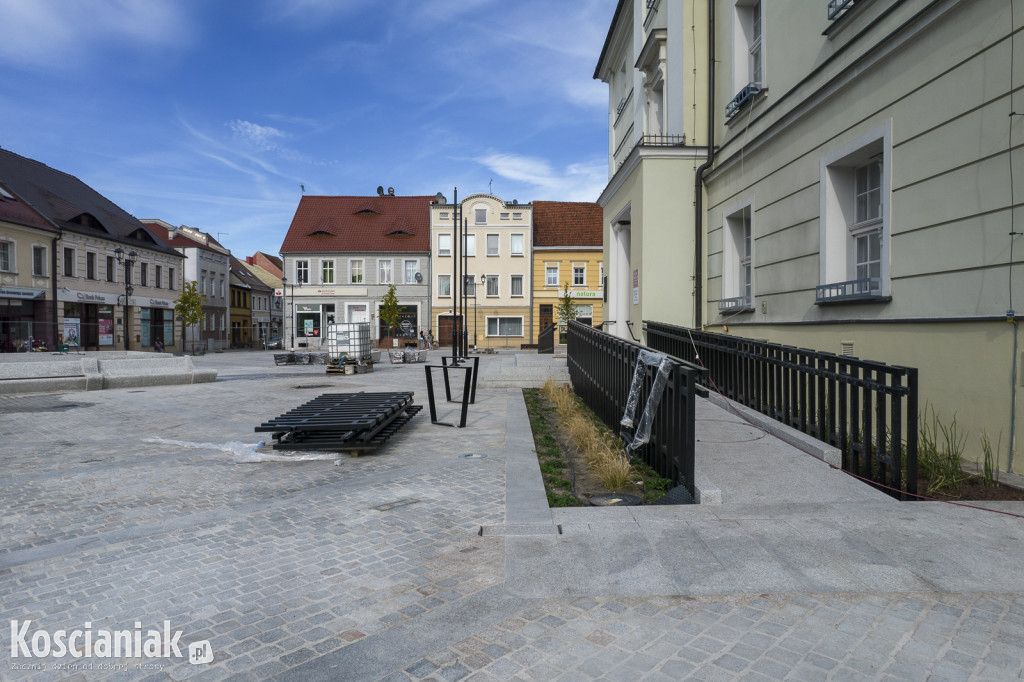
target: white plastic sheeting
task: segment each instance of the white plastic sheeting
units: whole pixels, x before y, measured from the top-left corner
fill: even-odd
[[[632,441],[626,445],[627,452],[633,453],[649,441],[652,421],[663,394],[671,366],[671,359],[665,354],[641,349],[639,354],[636,367],[627,400],[625,413],[620,423],[626,428],[633,429],[642,386],[647,367],[657,367],[656,374],[645,406],[639,422],[634,431]]]

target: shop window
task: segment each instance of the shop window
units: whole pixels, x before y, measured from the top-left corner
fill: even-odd
[[[523,334],[523,321],[522,317],[487,317],[487,336],[492,337],[521,337]]]

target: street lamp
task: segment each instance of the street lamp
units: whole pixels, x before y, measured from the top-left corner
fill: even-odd
[[[119,245],[114,251],[118,264],[122,265],[124,269],[124,279],[125,291],[124,314],[125,352],[129,351],[129,335],[130,331],[128,321],[128,312],[129,300],[134,290],[134,286],[131,282],[131,277],[134,265],[137,260],[137,253],[133,250],[126,253]]]
[[[292,289],[290,319],[291,324],[290,327],[291,332],[290,351],[294,351],[294,329],[295,325],[294,312],[294,284],[292,284]],[[282,275],[282,294],[287,295],[286,286],[287,288],[287,278]],[[286,328],[289,327],[286,323]]]

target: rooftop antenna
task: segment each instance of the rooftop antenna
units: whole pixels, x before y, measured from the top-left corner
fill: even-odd
[[[492,189],[493,182],[493,178],[489,180],[489,183],[488,194],[493,194]]]
[[[304,184],[300,184],[300,188],[303,195],[305,193],[305,189]]]
[[[217,239],[218,243],[224,244],[221,240],[221,235],[229,235],[229,233],[221,232],[217,232]]]

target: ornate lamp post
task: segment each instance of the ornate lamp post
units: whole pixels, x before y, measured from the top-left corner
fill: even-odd
[[[125,347],[126,353],[129,349],[129,338],[130,330],[128,320],[129,299],[135,289],[131,281],[132,277],[133,268],[137,260],[137,253],[133,250],[126,253],[119,245],[114,251],[118,264],[122,265],[124,269],[125,300],[124,305],[124,321]]]

